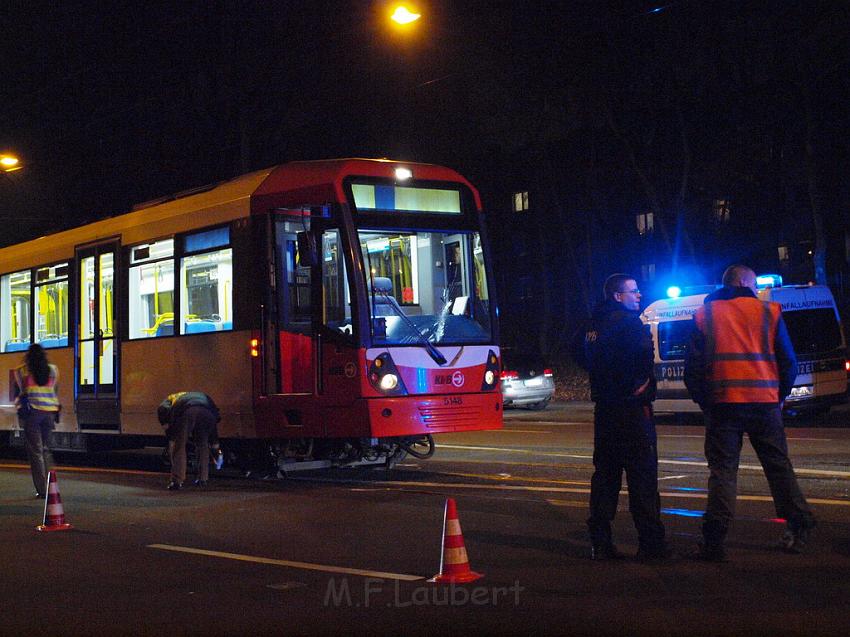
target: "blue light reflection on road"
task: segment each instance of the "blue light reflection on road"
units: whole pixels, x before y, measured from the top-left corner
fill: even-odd
[[[670,515],[677,515],[685,517],[702,517],[705,511],[699,510],[695,510],[676,508],[662,508],[661,511],[662,513]]]

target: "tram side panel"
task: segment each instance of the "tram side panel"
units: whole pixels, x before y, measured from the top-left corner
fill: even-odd
[[[156,417],[156,408],[167,395],[179,391],[202,391],[213,397],[220,409],[219,435],[223,438],[254,438],[257,434],[252,405],[252,379],[251,360],[248,345],[250,338],[250,332],[230,331],[205,333],[187,336],[122,342],[122,434],[162,435],[162,429]]]

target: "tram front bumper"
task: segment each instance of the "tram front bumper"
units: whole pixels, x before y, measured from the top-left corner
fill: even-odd
[[[420,435],[439,433],[502,429],[502,396],[498,391],[474,394],[459,394],[439,396],[406,396],[390,398],[364,399],[367,405],[373,437],[386,437]]]

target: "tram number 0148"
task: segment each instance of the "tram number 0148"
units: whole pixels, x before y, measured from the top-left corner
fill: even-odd
[[[452,396],[448,397],[443,397],[443,404],[446,406],[453,406],[462,405],[463,401],[462,397]]]
[[[658,380],[682,380],[684,376],[684,364],[676,364],[674,365],[661,365],[659,371]]]

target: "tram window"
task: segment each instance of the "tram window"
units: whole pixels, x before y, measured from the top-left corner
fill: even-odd
[[[128,304],[129,338],[148,338],[174,334],[174,239],[168,239],[153,243],[134,247],[131,252],[128,287]]]
[[[386,235],[374,233],[361,233],[361,248],[366,259],[371,276],[389,278],[392,283],[392,295],[400,305],[418,305],[420,301],[418,279],[418,247],[416,235]]]
[[[31,340],[30,326],[31,302],[31,270],[8,274],[0,278],[0,346],[4,352],[21,351],[27,349]]]
[[[44,267],[36,269],[35,298],[35,341],[46,348],[57,347],[63,347],[68,345],[68,264],[64,263],[53,266]]]
[[[321,254],[323,294],[323,322],[329,327],[348,334],[352,333],[353,329],[351,315],[350,295],[348,288],[338,230],[333,230],[324,233],[322,237],[322,250]]]
[[[489,304],[489,296],[484,259],[483,249],[481,243],[481,236],[476,232],[473,238],[473,252],[474,280],[476,295],[483,303]]]
[[[180,334],[188,334],[232,329],[232,283],[233,279],[232,266],[232,248],[225,249],[186,257],[181,260],[180,276],[181,317]]]

